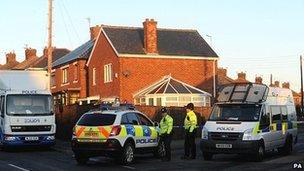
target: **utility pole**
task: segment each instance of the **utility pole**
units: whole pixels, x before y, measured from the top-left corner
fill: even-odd
[[[53,52],[52,43],[52,21],[53,23],[52,18],[52,9],[53,11],[52,2],[54,0],[48,0],[48,42],[47,53],[48,51],[47,56],[48,54],[47,59],[47,63],[48,73],[51,74],[52,66],[52,50]]]
[[[304,107],[303,102],[304,104],[303,99],[303,73],[302,62],[303,64],[302,54],[300,57],[300,65],[301,79],[301,113],[303,116],[303,108],[304,110],[303,105]]]
[[[216,85],[216,64],[217,60],[213,60],[213,96],[215,101],[216,95],[216,88],[217,90]],[[210,47],[212,48],[212,36],[207,34],[206,36],[209,38]]]

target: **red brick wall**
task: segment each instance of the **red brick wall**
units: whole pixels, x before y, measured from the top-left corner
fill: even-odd
[[[209,60],[181,59],[161,59],[157,58],[153,59],[149,58],[119,58],[121,72],[129,71],[130,75],[126,77],[121,73],[119,76],[121,81],[120,88],[121,92],[120,94],[121,100],[125,100],[133,102],[133,94],[151,84],[156,81],[160,80],[163,76],[171,74],[171,76],[177,79],[196,87],[206,91],[212,94],[213,88],[213,61]]]
[[[101,33],[97,43],[95,49],[89,62],[88,70],[89,74],[89,96],[95,96],[99,95],[101,98],[104,97],[110,97],[119,96],[119,77],[117,78],[115,77],[115,73],[119,74],[119,63],[118,58],[115,53],[111,46],[108,42],[106,38],[103,33]],[[109,83],[104,83],[104,65],[108,64],[110,63],[112,64],[113,74],[113,81]],[[96,68],[96,84],[94,87],[93,82],[93,68]]]
[[[52,93],[54,93],[66,90],[69,88],[80,88],[80,98],[82,98],[86,97],[86,70],[85,68],[86,60],[79,60],[75,62],[73,62],[71,63],[61,67],[55,68],[55,82],[56,86],[51,88]],[[63,85],[62,82],[62,71],[67,65],[68,67],[68,83]],[[76,73],[77,70],[77,75]],[[76,79],[74,78],[77,77]]]

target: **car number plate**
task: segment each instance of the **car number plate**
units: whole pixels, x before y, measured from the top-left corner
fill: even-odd
[[[25,141],[35,141],[39,140],[39,137],[25,137]]]
[[[85,132],[85,136],[90,137],[98,137],[98,133],[96,132]]]
[[[216,144],[216,148],[232,148],[232,144]]]

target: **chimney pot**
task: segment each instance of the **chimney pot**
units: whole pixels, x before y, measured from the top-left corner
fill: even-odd
[[[275,87],[280,87],[280,82],[279,81],[275,81],[274,84]]]
[[[144,46],[146,53],[151,54],[156,54],[158,53],[157,44],[157,22],[152,19],[151,20],[147,19],[143,22],[144,38]]]
[[[289,82],[286,82],[282,83],[282,88],[290,89],[290,83]]]
[[[36,58],[36,51],[37,53],[36,49],[28,48],[26,48],[25,51],[25,56],[26,60],[29,60],[34,58],[35,56]]]
[[[227,76],[227,69],[223,68],[218,68],[218,75],[221,76]]]
[[[6,64],[12,64],[17,62],[16,59],[16,54],[13,52],[9,52],[11,53],[7,53],[6,56]]]
[[[263,84],[263,82],[261,81],[263,81],[262,77],[256,77],[255,79],[255,83],[259,84]]]

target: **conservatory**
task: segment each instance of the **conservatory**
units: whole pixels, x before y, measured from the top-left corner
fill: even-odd
[[[211,106],[211,94],[208,93],[195,87],[178,80],[174,78],[169,75],[164,77],[160,80],[134,94],[134,103],[137,105],[161,106],[184,106],[191,102],[198,107],[207,106]]]

